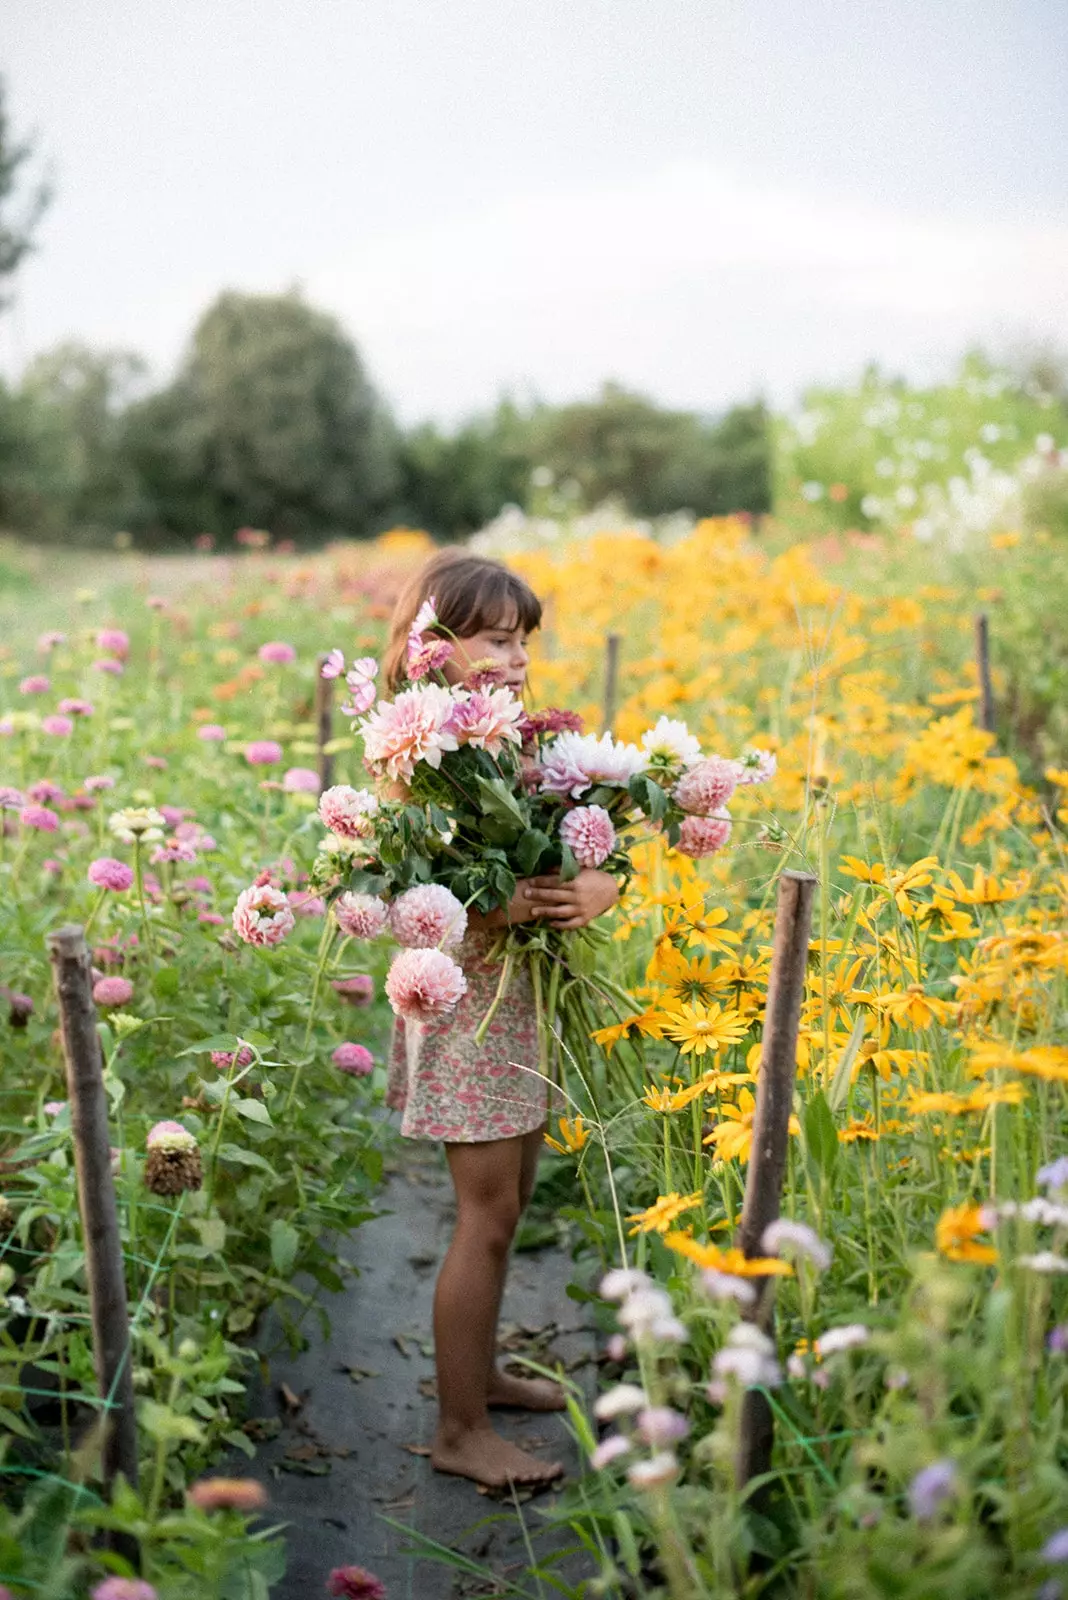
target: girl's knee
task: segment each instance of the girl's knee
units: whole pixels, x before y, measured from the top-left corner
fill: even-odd
[[[468,1229],[475,1234],[481,1244],[495,1254],[506,1254],[510,1248],[517,1228],[521,1212],[517,1197],[511,1197],[503,1194],[488,1202],[461,1204],[458,1217],[459,1226]]]

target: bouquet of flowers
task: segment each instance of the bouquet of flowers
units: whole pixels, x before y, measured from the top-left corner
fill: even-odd
[[[318,813],[327,830],[311,878],[332,902],[333,913],[344,934],[368,940],[388,932],[401,946],[385,986],[394,1012],[407,1019],[428,1020],[449,1013],[467,990],[456,954],[467,929],[468,912],[508,908],[519,879],[557,872],[565,882],[584,868],[600,868],[624,880],[630,871],[629,852],[649,831],[663,831],[674,848],[696,858],[723,848],[732,830],[727,805],[737,785],[762,781],[774,771],[774,757],[756,751],[736,761],[705,753],[683,722],[663,717],[634,744],[582,732],[580,718],[560,709],[527,712],[493,662],[475,663],[461,684],[449,685],[441,672],[454,647],[444,638],[423,639],[436,620],[430,601],[418,615],[408,643],[407,673],[412,684],[390,700],[376,698],[377,663],[369,657],[353,662],[346,675],[351,701],[344,708],[362,742],[364,764],[376,789],[338,785],[322,793]],[[590,928],[571,933],[528,922],[500,933],[501,999],[517,960],[529,961],[544,1035],[557,1017],[569,981],[591,984],[599,935]],[[339,678],[346,669],[341,651],[332,651],[323,674]],[[629,1010],[630,999],[620,990],[614,998]],[[497,1001],[481,1024],[486,1029]],[[613,990],[603,978],[597,990]]]

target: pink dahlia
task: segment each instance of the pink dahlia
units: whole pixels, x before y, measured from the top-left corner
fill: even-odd
[[[92,989],[93,998],[97,1005],[108,1007],[121,1007],[129,1003],[134,993],[134,987],[131,981],[121,976],[99,978]]]
[[[288,664],[296,659],[296,650],[288,643],[281,641],[270,641],[261,646],[258,651],[259,659],[265,663],[272,664]]]
[[[370,1051],[360,1043],[344,1042],[335,1048],[331,1058],[335,1066],[344,1073],[355,1076],[365,1076],[373,1071],[374,1059]]]
[[[344,671],[344,653],[338,648],[334,648],[325,654],[320,670],[320,676],[324,679],[332,680],[338,678]]]
[[[616,841],[616,832],[608,812],[600,805],[575,807],[562,818],[559,830],[561,838],[571,851],[581,868],[597,868],[609,857]]]
[[[373,792],[366,789],[357,790],[348,785],[334,785],[321,795],[318,808],[320,818],[327,829],[343,838],[352,840],[367,839],[373,834],[373,818],[378,814],[379,802]]]
[[[226,729],[220,725],[214,724],[204,724],[197,729],[197,737],[204,742],[223,742],[227,737]]]
[[[688,816],[682,821],[677,849],[682,853],[695,859],[713,854],[724,846],[730,837],[732,825],[727,812],[723,810],[711,816]]]
[[[49,677],[42,675],[31,675],[22,679],[19,685],[19,692],[25,695],[33,695],[47,693],[51,686]]]
[[[647,765],[647,756],[635,746],[617,741],[607,732],[599,737],[564,731],[541,751],[541,789],[546,792],[578,799],[591,786],[602,784],[625,788],[631,778]]]
[[[462,903],[442,884],[420,884],[404,892],[394,900],[390,908],[390,929],[395,939],[403,946],[421,949],[455,945],[462,940],[466,931],[467,913]]]
[[[446,688],[434,684],[428,684],[401,692],[392,702],[380,702],[361,725],[364,737],[365,762],[377,774],[384,773],[394,780],[411,780],[417,764],[424,761],[434,769],[440,767],[443,752],[458,749],[458,741],[447,725],[455,710],[456,701]]]
[[[428,673],[441,670],[454,654],[454,646],[450,641],[433,637],[426,641],[414,632],[408,637],[406,655],[406,674],[409,680],[415,682],[425,677]]]
[[[350,716],[360,716],[366,713],[374,703],[377,693],[374,681],[378,672],[378,662],[372,657],[365,657],[355,661],[346,676],[346,682],[350,695],[350,703],[341,708],[342,714]]]
[[[98,631],[96,641],[98,648],[110,655],[122,658],[127,656],[129,649],[129,639],[127,634],[122,630],[115,628],[105,628]]]
[[[271,740],[255,740],[246,745],[244,753],[247,761],[251,766],[271,765],[276,764],[283,759],[283,751],[281,745]]]
[[[709,818],[729,800],[739,782],[739,768],[738,763],[713,755],[698,762],[686,772],[675,787],[675,798],[684,811],[696,817]]]
[[[444,951],[417,948],[403,950],[395,959],[387,975],[385,987],[390,1004],[395,1013],[407,1021],[430,1021],[449,1014],[460,1001],[467,989],[467,982],[461,968]]]
[[[387,1600],[387,1592],[383,1583],[374,1575],[362,1567],[348,1566],[332,1570],[327,1580],[326,1591],[328,1595],[345,1600]]]
[[[296,915],[308,917],[321,916],[325,914],[326,906],[325,900],[320,896],[305,888],[300,888],[287,891],[287,899]]]
[[[91,1600],[158,1600],[158,1591],[149,1583],[143,1579],[112,1576],[97,1584],[91,1592]]]
[[[59,822],[58,814],[46,807],[34,804],[30,804],[22,807],[19,813],[19,819],[23,826],[42,832],[54,832],[58,828]]]
[[[212,1051],[210,1055],[213,1066],[222,1071],[226,1071],[234,1067],[240,1069],[250,1064],[254,1058],[254,1053],[248,1045],[241,1045],[236,1053],[223,1050]]]
[[[760,784],[770,780],[777,773],[777,759],[774,753],[754,746],[744,752],[736,764],[740,767],[739,786]]]
[[[370,894],[347,891],[338,897],[333,906],[335,918],[344,935],[362,939],[374,939],[384,930],[390,915],[389,906],[379,897]]]
[[[522,738],[521,725],[524,713],[522,704],[507,687],[473,692],[459,691],[456,696],[457,705],[447,725],[460,745],[468,745],[485,750],[492,756],[497,756],[506,741],[519,747]]]
[[[308,768],[294,767],[287,769],[283,776],[282,783],[283,790],[290,793],[303,793],[318,794],[321,787],[320,780],[317,772]]]
[[[295,925],[294,915],[283,893],[268,883],[251,885],[240,893],[233,909],[232,920],[233,929],[244,942],[258,946],[274,946],[281,942],[292,930]]]
[[[58,711],[64,714],[76,717],[80,716],[85,717],[92,715],[94,708],[91,702],[77,698],[64,698],[59,702]]]
[[[340,999],[351,1005],[359,1007],[370,1005],[374,998],[374,978],[369,974],[355,974],[348,977],[331,981],[331,986]]]
[[[100,857],[91,862],[87,872],[88,881],[97,887],[123,893],[130,888],[134,880],[134,871],[125,863],[113,857]]]

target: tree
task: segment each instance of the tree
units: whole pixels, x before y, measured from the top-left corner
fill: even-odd
[[[357,351],[334,318],[306,305],[299,295],[258,296],[229,292],[222,294],[200,320],[173,386],[131,408],[126,422],[126,451],[139,473],[145,493],[144,521],[185,533],[205,527],[228,531],[246,522],[265,527],[280,536],[302,539],[331,534],[368,535],[385,509],[396,483],[396,438],[392,421],[369,381]]]
[[[0,289],[12,276],[25,256],[34,248],[34,234],[38,223],[51,198],[51,186],[43,181],[33,185],[18,217],[12,215],[11,203],[15,195],[24,165],[34,151],[30,142],[16,142],[11,129],[6,107],[6,89],[0,78]],[[0,311],[11,301],[0,293]]]
[[[440,537],[461,538],[485,525],[507,503],[522,503],[526,496],[532,465],[529,419],[522,416],[512,402],[504,399],[490,415],[471,419],[448,436],[430,422],[410,430],[400,443],[397,517],[407,523],[421,527]]]

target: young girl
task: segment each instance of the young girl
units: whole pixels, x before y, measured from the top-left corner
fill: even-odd
[[[518,968],[481,1046],[473,1037],[496,992],[501,968],[486,958],[500,928],[541,918],[559,928],[580,928],[609,909],[617,899],[616,883],[607,873],[586,869],[566,885],[553,875],[520,881],[509,907],[485,915],[469,912],[467,934],[458,954],[469,989],[453,1014],[436,1025],[397,1024],[391,1058],[387,1103],[402,1111],[402,1135],[443,1141],[458,1204],[455,1231],[437,1280],[434,1303],[434,1335],[440,1415],[431,1455],[433,1467],[493,1486],[548,1483],[562,1473],[560,1464],[544,1462],[501,1437],[492,1426],[488,1408],[500,1405],[546,1411],[564,1408],[563,1391],[548,1380],[519,1378],[498,1370],[496,1332],[509,1252],[520,1217],[530,1198],[545,1127],[546,1086],[535,1070],[538,1054],[535,1010],[529,974]],[[405,688],[406,640],[421,605],[432,596],[441,629],[456,645],[444,672],[450,682],[463,682],[473,663],[491,658],[504,669],[508,686],[520,696],[526,684],[528,635],[541,623],[541,604],[525,582],[498,563],[457,550],[436,554],[408,585],[397,603],[383,669],[388,691]]]

